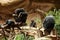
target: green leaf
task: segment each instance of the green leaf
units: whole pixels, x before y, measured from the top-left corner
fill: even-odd
[[[23,34],[19,34],[15,36],[15,40],[24,40],[24,35]]]

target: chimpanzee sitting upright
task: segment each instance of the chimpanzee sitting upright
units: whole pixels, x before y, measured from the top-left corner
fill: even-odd
[[[13,15],[14,17],[16,22],[19,23],[21,24],[19,25],[24,25],[26,23],[27,15],[27,14],[23,8],[19,8],[15,10]]]
[[[36,27],[36,22],[33,20],[31,20],[31,22],[30,26],[32,27]]]
[[[45,35],[51,34],[49,33],[53,30],[55,23],[54,17],[51,15],[47,16],[46,16],[43,23],[43,26],[45,30]]]

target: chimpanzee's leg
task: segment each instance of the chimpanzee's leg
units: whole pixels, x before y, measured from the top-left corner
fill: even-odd
[[[20,30],[21,30],[19,26],[16,27]]]
[[[20,26],[18,23],[15,27],[19,29],[20,30],[21,30],[19,26]]]
[[[10,33],[10,26],[7,26],[5,29],[6,32]]]

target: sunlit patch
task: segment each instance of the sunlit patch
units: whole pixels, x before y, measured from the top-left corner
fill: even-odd
[[[1,5],[8,5],[13,2],[19,1],[21,0],[0,0]]]

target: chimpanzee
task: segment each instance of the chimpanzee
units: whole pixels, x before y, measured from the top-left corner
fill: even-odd
[[[36,22],[33,20],[31,20],[30,28],[31,27],[36,27]]]
[[[10,19],[6,21],[5,25],[8,25],[4,28],[7,28],[11,30],[11,28],[13,32],[15,27],[21,30],[19,27],[19,25],[15,24],[13,20]],[[7,32],[9,31],[7,30],[6,30]]]
[[[11,31],[8,31],[12,29],[14,31],[15,24],[14,21],[13,21],[10,19],[8,19],[8,21],[7,19],[5,23],[0,25],[0,29],[1,27],[4,32],[4,30],[8,32],[9,32]],[[7,30],[8,28],[9,30]]]
[[[46,16],[43,22],[43,26],[45,30],[45,33],[48,33],[44,35],[46,35],[51,34],[49,33],[53,30],[55,23],[54,17],[51,15],[47,16]]]
[[[19,25],[23,25],[25,22],[26,24],[27,14],[23,8],[19,8],[15,10],[13,15],[16,22],[19,23],[21,24]]]
[[[6,21],[6,23],[8,27],[6,28],[10,28],[10,27],[14,28],[15,23],[13,22],[15,21],[13,21],[9,19],[9,20]]]

